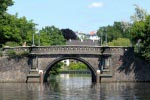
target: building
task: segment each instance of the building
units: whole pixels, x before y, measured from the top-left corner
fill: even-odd
[[[88,39],[94,41],[99,41],[100,39],[97,35],[95,31],[92,31],[88,34],[86,34],[86,39]]]

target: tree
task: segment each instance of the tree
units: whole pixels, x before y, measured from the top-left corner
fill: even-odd
[[[8,7],[9,6],[13,5],[13,1],[11,0],[0,0],[0,36],[2,36],[1,32],[2,34],[2,29],[4,21],[3,17],[4,18],[3,14],[4,15],[5,14]],[[3,43],[0,41],[0,47],[1,47]],[[1,39],[1,38],[0,37],[0,39]]]
[[[17,45],[21,45],[24,43],[22,42],[27,42],[28,45],[31,45],[32,43],[32,34],[35,33],[35,30],[33,30],[36,24],[31,21],[33,20],[29,20],[29,21],[25,18],[27,17],[24,17],[18,18],[17,13],[16,15],[12,15],[5,13],[2,19],[0,19],[0,20],[2,23],[0,25],[0,36],[1,34],[0,40],[1,46],[4,45],[9,44],[9,46],[13,46],[10,44],[15,43]],[[8,42],[10,43],[7,43]]]
[[[77,35],[74,33],[76,32],[74,32],[70,29],[61,29],[63,35],[66,40],[72,39],[75,40],[77,39]]]
[[[13,0],[0,0],[0,18],[2,18],[2,16],[6,11],[8,7],[8,6],[12,6],[14,4]]]
[[[114,22],[114,24],[112,26],[108,25],[109,26],[100,27],[98,31],[97,32],[97,33],[100,38],[102,37],[102,40],[106,40],[105,39],[107,33],[107,38],[108,42],[110,42],[117,39],[118,38],[129,38],[130,40],[131,35],[130,37],[130,33],[129,30],[131,26],[130,23],[124,22]]]
[[[58,45],[64,45],[66,41],[65,40],[61,31],[57,28],[53,26],[46,26],[44,29],[43,27],[41,31],[40,29],[40,37],[41,45],[45,46]]]
[[[139,50],[136,50],[138,54],[142,57],[147,61],[150,62],[150,43],[149,45],[150,41],[150,15],[149,15],[146,13],[144,12],[147,12],[142,10],[144,9],[140,9],[137,5],[135,9],[136,9],[135,15],[137,15],[136,17],[136,21],[135,19],[131,28],[132,38],[132,40],[136,48],[134,48]]]
[[[147,12],[142,8],[135,4],[134,7],[135,5],[135,14],[130,17],[131,18],[131,22],[132,20],[133,22],[145,20],[146,16],[147,16]]]
[[[132,33],[132,37],[133,43],[134,43],[136,48],[134,49],[138,48],[137,53],[138,53],[146,60],[150,62],[150,43],[149,45],[150,41],[150,16],[149,14],[146,18],[146,20],[141,21],[137,21],[133,23],[133,25],[131,29]]]

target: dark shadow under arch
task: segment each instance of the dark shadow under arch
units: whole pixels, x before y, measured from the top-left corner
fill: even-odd
[[[89,63],[85,60],[81,58],[73,57],[60,57],[62,58],[57,58],[49,64],[46,68],[44,72],[44,79],[43,77],[44,80],[42,81],[47,82],[47,79],[49,75],[49,72],[53,66],[54,65],[59,62],[66,59],[72,59],[77,60],[87,65],[88,68],[90,69],[92,77],[92,82],[96,82],[96,72],[94,68],[92,67],[90,63]]]

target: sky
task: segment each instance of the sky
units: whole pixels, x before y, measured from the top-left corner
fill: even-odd
[[[35,28],[38,28],[39,31],[42,27],[55,25],[54,26],[60,29],[64,29],[68,28],[73,30],[74,31],[78,31],[82,32],[87,33],[91,31],[97,31],[100,27],[109,25],[113,25],[114,21],[130,21],[130,16],[134,14],[135,12],[135,4],[141,7],[147,11],[149,14],[150,8],[150,0],[12,0],[15,2],[13,6],[9,7],[7,12],[11,14],[15,14],[18,13],[18,16],[21,17],[25,16],[28,20],[33,20],[34,24],[35,23],[39,25]]]

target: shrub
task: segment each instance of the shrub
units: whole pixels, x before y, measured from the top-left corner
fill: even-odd
[[[10,58],[18,57],[19,58],[25,57],[29,55],[29,52],[27,51],[16,52],[13,50],[9,50],[8,49],[7,54]]]
[[[76,62],[72,62],[71,64],[70,62],[69,68],[70,66],[70,70],[87,70],[87,66],[83,63],[79,62],[75,63]]]
[[[13,50],[9,50],[6,52],[9,57],[11,58],[16,57],[16,52]]]
[[[20,45],[15,42],[6,42],[5,45],[2,46],[8,46],[13,47],[18,46]]]
[[[129,39],[125,38],[118,38],[117,40],[113,40],[113,41],[108,43],[109,46],[131,46],[131,43]]]
[[[0,52],[0,57],[4,56],[3,55],[1,51]]]
[[[19,57],[25,57],[29,55],[29,52],[27,51],[24,51],[16,53],[16,56]]]

